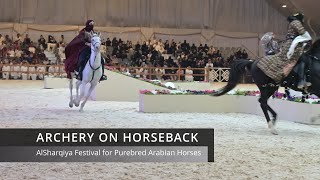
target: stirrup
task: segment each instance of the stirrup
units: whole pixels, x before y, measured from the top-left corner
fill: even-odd
[[[297,86],[298,89],[304,89],[305,85],[305,81],[300,81]]]

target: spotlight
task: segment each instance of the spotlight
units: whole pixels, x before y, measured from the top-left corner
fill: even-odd
[[[288,6],[285,4],[281,6],[284,8],[286,8]]]

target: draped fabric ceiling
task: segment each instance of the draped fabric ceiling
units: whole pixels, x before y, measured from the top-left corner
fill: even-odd
[[[197,43],[208,43],[209,45],[230,47],[235,46],[239,47],[244,46],[249,50],[252,55],[259,55],[259,49],[258,45],[260,37],[265,33],[271,31],[276,33],[281,37],[285,34],[287,26],[286,18],[283,13],[267,0],[166,0],[0,0],[1,9],[0,14],[0,28],[0,33],[4,34],[8,33],[14,35],[17,33],[24,34],[28,33],[31,38],[38,38],[40,34],[46,35],[53,34],[58,38],[60,34],[64,34],[67,40],[71,40],[83,26],[86,20],[91,19],[95,20],[96,30],[103,32],[104,37],[116,37],[125,40],[132,40],[136,41],[147,40],[153,38],[172,38],[181,40],[185,39]]]
[[[264,0],[200,0],[106,0],[0,0],[1,11],[0,12],[0,22],[8,22],[47,25],[83,25],[87,19],[94,19],[97,26],[120,27],[141,27],[164,28],[210,29],[217,31],[242,32],[248,32],[255,33],[269,31],[273,31],[280,34],[285,32],[286,26],[285,18]]]
[[[301,12],[305,14],[305,24],[307,28],[311,35],[319,37],[320,33],[320,21],[319,1],[317,0],[271,0],[267,0],[268,3],[282,14],[285,16],[298,12]],[[282,8],[282,4],[283,6],[284,4],[288,6],[286,8]]]

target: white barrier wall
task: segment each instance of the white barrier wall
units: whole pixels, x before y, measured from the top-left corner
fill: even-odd
[[[160,89],[158,90],[163,90],[168,89],[156,85],[130,77],[115,72],[109,71],[106,72],[106,73],[108,77],[108,81],[104,81],[97,85],[96,92],[96,99],[99,101],[121,101],[138,102],[139,100],[139,95],[140,90],[148,89],[153,90]]]
[[[264,116],[259,104],[258,99],[260,97],[250,96],[244,96],[228,95],[217,97],[212,97],[208,95],[148,95],[140,94],[139,107],[139,111],[149,113],[158,113],[162,112],[171,113],[182,112],[205,113],[245,113],[259,115]],[[291,121],[300,123],[309,124],[320,124],[320,104],[311,104],[292,102],[283,100],[275,99],[270,99],[268,102],[270,106],[278,113],[278,119]]]

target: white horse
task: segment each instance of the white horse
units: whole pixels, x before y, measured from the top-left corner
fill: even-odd
[[[98,83],[102,75],[102,67],[103,69],[101,62],[101,54],[100,50],[101,42],[100,33],[96,33],[90,32],[92,33],[87,33],[87,34],[91,40],[91,54],[90,58],[86,64],[85,68],[83,70],[82,77],[82,81],[78,80],[77,79],[76,86],[76,97],[77,98],[73,99],[72,91],[73,85],[73,79],[71,78],[69,82],[70,96],[70,98],[69,107],[73,108],[73,103],[77,108],[79,105],[81,100],[85,94],[86,86],[87,83],[90,83],[90,87],[84,101],[81,104],[79,112],[83,112],[83,108],[85,105],[92,92]],[[79,88],[81,84],[80,97],[79,96]],[[75,73],[71,73],[72,78],[73,77]]]

